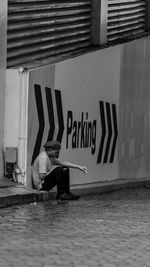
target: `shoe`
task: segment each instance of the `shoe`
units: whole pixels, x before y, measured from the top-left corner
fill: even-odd
[[[72,193],[68,194],[75,200],[79,199],[81,197],[78,195],[76,195]]]
[[[76,200],[80,198],[78,195],[75,195],[71,193],[67,194],[65,193],[61,195],[57,195],[56,198],[57,201],[71,201]]]

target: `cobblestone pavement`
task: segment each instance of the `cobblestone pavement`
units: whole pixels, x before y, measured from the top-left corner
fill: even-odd
[[[78,201],[62,204],[58,204],[54,201],[27,205],[10,207],[5,209],[0,209],[0,267],[26,267],[30,266],[43,267],[72,267],[76,266],[80,267],[94,267],[98,266],[113,267],[120,267],[132,266],[139,267],[150,266],[150,189],[146,188],[139,188],[120,191],[111,193],[107,193],[96,196],[83,197]]]

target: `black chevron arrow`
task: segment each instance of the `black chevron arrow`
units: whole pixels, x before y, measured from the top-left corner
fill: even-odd
[[[50,127],[47,139],[47,141],[49,141],[53,139],[55,127],[54,112],[52,99],[51,88],[45,87],[46,100],[47,102],[48,115]]]
[[[59,128],[57,136],[57,141],[59,141],[61,143],[64,130],[64,125],[63,112],[62,105],[61,94],[60,90],[55,90],[56,104],[57,110],[58,120]]]
[[[106,133],[106,129],[105,118],[104,106],[104,102],[103,101],[99,101],[100,115],[101,119],[102,133],[100,145],[98,154],[97,163],[101,163],[103,150],[105,137]]]
[[[112,136],[112,129],[111,116],[110,107],[110,103],[106,103],[106,110],[107,118],[108,132],[108,136],[107,140],[105,153],[103,163],[106,163],[108,159],[108,157],[110,145],[111,140]]]
[[[32,160],[31,164],[33,164],[34,161],[37,156],[38,156],[40,149],[42,141],[44,129],[45,125],[44,116],[43,104],[42,101],[41,86],[37,84],[34,85],[34,89],[36,104],[37,109],[39,124],[39,128],[36,140],[35,146],[33,152]]]
[[[111,154],[110,157],[110,163],[112,163],[114,159],[115,152],[117,140],[118,135],[117,120],[116,105],[114,104],[112,104],[112,111],[113,119],[114,133],[114,137],[113,141]]]

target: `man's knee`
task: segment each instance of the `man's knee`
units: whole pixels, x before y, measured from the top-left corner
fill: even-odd
[[[63,178],[68,177],[70,176],[70,172],[69,168],[65,167],[66,168],[62,167],[59,167],[55,169],[55,175],[58,177],[65,177]]]
[[[69,175],[70,173],[70,172],[69,168],[65,167],[62,167],[62,171],[65,175]]]

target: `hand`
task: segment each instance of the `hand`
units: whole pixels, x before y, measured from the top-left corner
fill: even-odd
[[[87,167],[83,166],[79,166],[79,169],[85,173],[89,172],[87,171]]]

